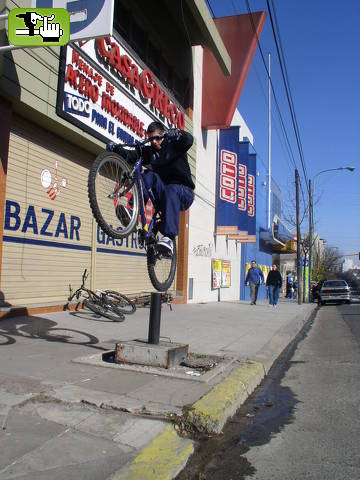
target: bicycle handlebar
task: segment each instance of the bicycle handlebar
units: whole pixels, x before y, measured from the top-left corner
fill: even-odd
[[[138,141],[134,141],[136,142],[132,144],[126,143],[120,143],[116,145],[120,145],[122,147],[129,147],[133,148],[140,147],[144,146],[144,145],[154,139],[159,140],[160,140],[166,136],[166,133],[162,134],[164,135],[159,135],[151,137],[149,137],[143,141],[142,142]],[[111,145],[112,143],[113,142],[108,143]]]
[[[87,269],[85,269],[83,273],[82,280],[82,286],[86,285],[85,284],[85,282],[88,276],[87,271]]]

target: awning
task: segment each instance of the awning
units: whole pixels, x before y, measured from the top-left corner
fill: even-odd
[[[215,59],[219,69],[225,77],[231,75],[231,59],[227,49],[213,19],[210,14],[205,2],[202,0],[185,0],[200,33],[201,39],[199,35],[200,44],[209,49],[212,53],[214,59]]]
[[[275,215],[273,219],[272,226],[270,230],[266,230],[260,231],[260,241],[264,243],[268,250],[272,251],[274,253],[292,253],[296,252],[297,244],[295,240],[295,232],[293,232],[290,226],[276,215]]]
[[[231,76],[224,76],[212,51],[204,48],[203,71],[202,121],[202,128],[224,129],[229,128],[243,88],[257,45],[257,40],[260,36],[266,17],[265,12],[257,12],[252,14],[253,25],[249,14],[245,14],[214,19],[215,24],[229,54],[231,59]],[[256,32],[254,32],[253,23]]]

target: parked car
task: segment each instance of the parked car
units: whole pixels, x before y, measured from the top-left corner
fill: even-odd
[[[351,291],[349,286],[346,281],[342,280],[328,280],[323,283],[320,292],[319,304],[323,305],[327,302],[335,302],[346,303],[351,304]]]

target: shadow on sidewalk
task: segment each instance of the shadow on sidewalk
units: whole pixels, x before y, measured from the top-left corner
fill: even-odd
[[[34,316],[30,317],[24,316],[2,320],[0,323],[0,346],[10,345],[16,343],[16,337],[20,337],[62,343],[87,346],[99,350],[107,350],[105,348],[98,346],[99,339],[92,334],[82,331],[69,328],[60,328],[56,326],[58,325],[55,321],[48,319]]]

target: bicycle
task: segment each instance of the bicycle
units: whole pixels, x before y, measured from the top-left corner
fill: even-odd
[[[111,237],[119,239],[129,236],[137,227],[138,243],[146,250],[147,262],[147,268],[150,280],[155,289],[161,292],[167,291],[174,281],[177,257],[176,242],[173,240],[173,251],[172,255],[165,254],[157,250],[158,229],[161,219],[161,211],[157,209],[152,191],[147,189],[143,180],[142,149],[149,139],[139,142],[134,145],[124,143],[122,146],[135,147],[138,154],[138,159],[134,166],[130,165],[126,160],[114,152],[103,152],[96,159],[90,168],[88,182],[88,193],[91,210],[100,228]],[[145,211],[144,188],[154,207],[154,212],[149,225],[147,224]]]
[[[132,298],[134,302],[137,307],[150,307],[151,303],[151,293],[142,292],[139,294]],[[166,293],[162,293],[161,296],[161,303],[164,304],[166,303],[169,307],[172,311],[172,307],[171,303],[173,299],[171,295],[171,294]]]
[[[85,283],[88,276],[86,268],[83,273],[81,286],[73,293],[72,290],[71,285],[69,285],[70,294],[68,298],[69,302],[76,298],[78,301],[81,296],[87,295],[83,302],[86,307],[95,313],[110,319],[116,322],[122,322],[125,318],[125,314],[130,314],[134,313],[137,305],[128,298],[126,296],[115,291],[109,290],[103,291],[99,289],[95,292],[85,287]]]

